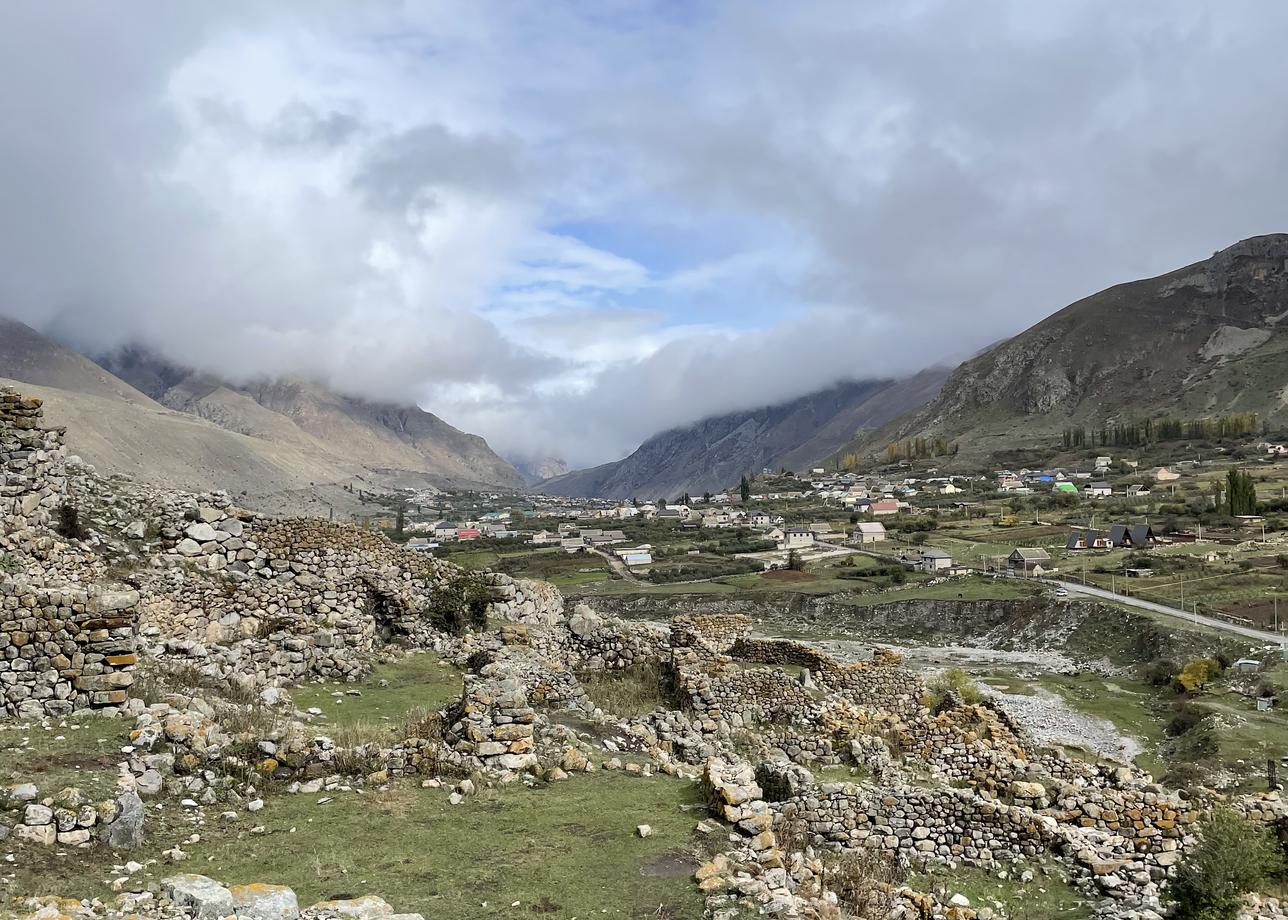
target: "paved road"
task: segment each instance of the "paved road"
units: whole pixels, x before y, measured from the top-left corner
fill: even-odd
[[[1111,600],[1127,605],[1177,618],[1190,623],[1195,623],[1250,638],[1280,645],[1284,640],[1272,632],[1231,623],[1223,620],[1189,612],[1174,607],[1119,594],[1095,587],[1074,582],[1044,579],[1049,584],[1064,587],[1071,592]]]

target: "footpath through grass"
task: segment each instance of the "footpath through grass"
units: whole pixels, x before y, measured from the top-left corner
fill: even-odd
[[[602,771],[533,790],[520,786],[483,791],[457,807],[449,805],[446,789],[422,789],[411,780],[383,792],[339,793],[322,805],[320,795],[281,795],[270,798],[263,812],[240,815],[234,824],[211,820],[199,830],[201,841],[182,845],[190,857],[180,864],[153,864],[134,878],[139,885],[179,872],[199,872],[229,884],[264,882],[292,886],[304,906],[325,898],[378,893],[398,910],[460,920],[541,915],[564,918],[700,917],[703,901],[691,875],[709,844],[693,830],[703,814],[696,784],[664,776],[644,778]],[[111,897],[104,881],[119,855],[101,849],[60,859],[47,852],[24,856],[8,894],[56,893],[77,897]],[[129,854],[141,863],[183,839],[177,826],[168,833],[153,832],[144,851]],[[634,829],[647,822],[654,831],[641,839]],[[247,831],[255,823],[264,827],[260,834]]]

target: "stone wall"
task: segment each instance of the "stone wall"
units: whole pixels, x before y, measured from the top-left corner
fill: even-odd
[[[54,510],[61,503],[65,485],[64,464],[63,430],[44,426],[42,401],[34,397],[23,397],[10,387],[1,387],[0,392],[0,548],[18,545],[31,531],[48,525]]]
[[[102,592],[99,588],[34,586],[20,580],[0,579],[0,710],[24,716],[61,715],[84,709],[113,709],[126,703],[135,665],[135,605],[138,599],[136,592]]]

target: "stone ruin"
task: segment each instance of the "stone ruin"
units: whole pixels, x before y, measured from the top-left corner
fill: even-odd
[[[63,430],[45,426],[41,400],[19,396],[12,388],[0,388],[0,546],[0,711],[21,715],[64,715],[79,709],[116,708],[125,702],[137,660],[134,638],[135,608],[138,598],[134,591],[111,591],[91,581],[98,573],[63,557],[49,528],[65,499]]]
[[[1159,917],[1161,888],[1171,878],[1210,800],[1179,797],[1131,766],[1085,762],[1037,746],[997,706],[931,698],[920,677],[886,649],[847,663],[801,642],[753,637],[751,620],[736,614],[680,615],[668,625],[603,617],[583,604],[569,612],[554,586],[493,573],[483,577],[489,596],[487,628],[461,635],[441,631],[426,614],[440,588],[463,574],[449,563],[406,550],[359,528],[310,520],[274,520],[236,507],[228,496],[148,491],[121,532],[142,558],[128,585],[111,585],[101,559],[50,528],[69,491],[62,432],[44,427],[39,402],[0,390],[0,455],[6,472],[0,497],[0,549],[19,565],[0,569],[0,704],[8,714],[42,717],[103,708],[134,718],[133,747],[116,802],[42,799],[27,786],[0,802],[0,831],[30,843],[74,847],[131,840],[141,826],[141,799],[169,788],[211,805],[234,793],[232,776],[258,772],[305,792],[387,780],[398,775],[560,779],[593,768],[677,774],[701,782],[715,817],[728,822],[736,842],[697,873],[712,916],[736,916],[743,909],[819,918],[837,916],[824,883],[828,854],[874,849],[908,865],[943,863],[1018,867],[1043,855],[1061,859],[1104,916]],[[356,680],[382,655],[411,653],[430,648],[464,669],[462,695],[439,713],[438,730],[346,752],[291,710],[284,689],[311,679]],[[194,695],[147,701],[130,697],[140,657],[166,668],[195,668],[209,680],[252,690],[281,717],[270,734],[225,729],[222,712]],[[650,667],[665,685],[664,705],[643,716],[625,718],[600,710],[581,684],[584,675],[623,673]],[[892,917],[983,918],[987,915],[901,888]],[[1234,799],[1234,807],[1261,824],[1288,825],[1288,807],[1274,794]],[[604,751],[556,718],[565,710],[619,733]],[[814,770],[853,767],[855,782],[816,782]]]

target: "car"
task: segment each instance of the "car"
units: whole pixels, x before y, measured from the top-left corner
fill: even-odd
[[[1067,597],[1069,592],[1063,587],[1058,587],[1055,591],[1055,596],[1061,598]]]

